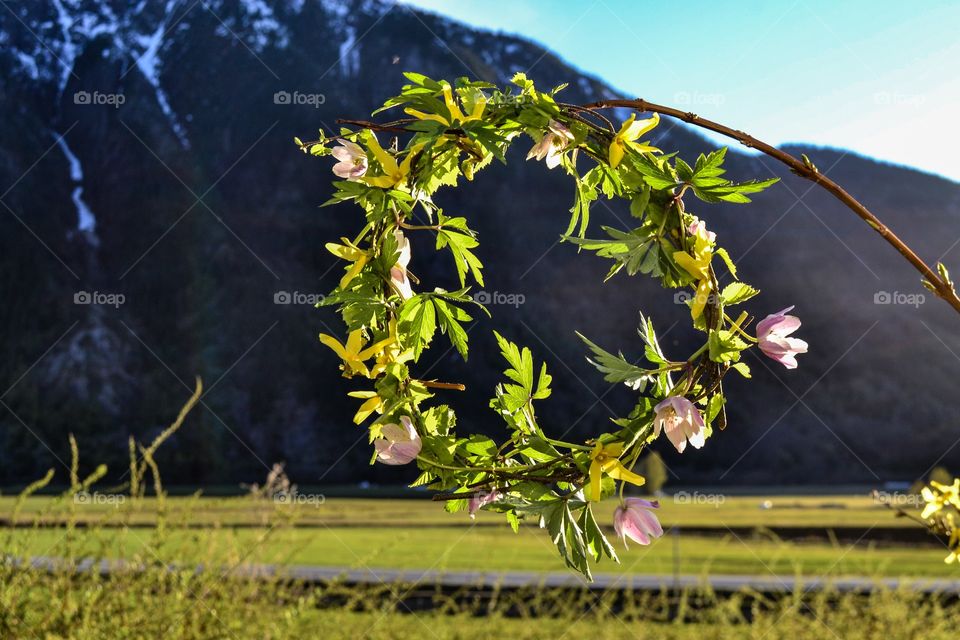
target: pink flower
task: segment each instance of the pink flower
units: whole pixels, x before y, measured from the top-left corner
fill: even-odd
[[[333,171],[336,176],[349,180],[357,180],[366,173],[368,166],[366,154],[362,147],[352,142],[345,140],[341,140],[338,145],[331,150],[332,154],[339,162],[333,166]]]
[[[779,362],[789,369],[794,369],[798,366],[795,355],[808,351],[808,344],[803,340],[787,337],[801,326],[801,322],[797,317],[785,314],[795,308],[791,306],[781,311],[768,316],[757,324],[757,336],[760,350],[767,356]]]
[[[493,491],[479,493],[470,498],[468,507],[470,518],[474,519],[476,513],[479,509],[500,499],[502,495],[498,490],[494,489]]]
[[[700,236],[707,240],[710,243],[714,243],[716,239],[716,235],[713,231],[708,231],[704,222],[695,216],[693,220],[688,227],[688,233],[693,236]]]
[[[656,414],[654,420],[654,437],[658,437],[662,429],[680,454],[685,450],[687,443],[698,449],[703,447],[705,443],[705,424],[699,411],[692,402],[683,397],[673,396],[665,399],[655,407]]]
[[[662,536],[664,530],[656,517],[650,510],[659,508],[659,503],[638,498],[626,498],[620,506],[615,510],[614,519],[614,528],[617,535],[623,540],[625,545],[628,538],[642,545],[649,545],[652,539]]]
[[[399,425],[392,423],[384,425],[381,430],[381,437],[373,442],[380,462],[390,465],[401,465],[411,463],[419,454],[422,447],[422,441],[413,425],[411,418],[407,416],[401,416]]]
[[[394,234],[397,241],[400,254],[396,264],[391,268],[391,281],[399,293],[402,299],[406,300],[413,296],[411,284],[407,272],[406,268],[410,261],[411,257],[410,242],[399,229],[395,229]]]
[[[538,160],[546,160],[547,167],[551,169],[559,165],[564,151],[574,139],[573,133],[564,125],[552,119],[548,125],[548,131],[531,149],[526,158],[528,160],[534,158]]]

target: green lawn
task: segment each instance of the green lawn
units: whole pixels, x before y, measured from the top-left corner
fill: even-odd
[[[94,527],[67,533],[63,528],[19,529],[2,531],[4,552],[29,555],[96,556],[209,562],[211,549],[217,549],[223,562],[269,562],[354,568],[406,568],[410,569],[563,571],[562,565],[546,533],[529,524],[515,535],[497,514],[483,512],[472,522],[465,513],[449,514],[430,500],[329,498],[323,504],[289,505],[239,498],[175,499],[168,501],[167,528],[161,537],[152,528]],[[824,527],[847,526],[878,527],[911,526],[867,497],[780,497],[772,498],[773,508],[760,509],[761,498],[730,498],[719,505],[677,503],[665,498],[660,515],[665,525],[681,524],[680,535],[665,537],[649,547],[635,546],[622,554],[622,564],[605,563],[595,568],[598,573],[672,574],[676,567],[688,574],[866,575],[949,577],[957,575],[957,567],[943,564],[944,550],[939,548],[861,544],[780,542],[767,535],[734,534],[725,527],[802,525]],[[155,502],[75,506],[79,521],[106,523],[153,522],[157,518]],[[29,500],[20,520],[60,518],[65,515],[52,498],[36,498]],[[684,535],[682,526],[713,526],[717,535]],[[610,521],[615,502],[607,501],[598,508],[601,521]],[[179,523],[220,523],[210,528],[185,530],[172,525]],[[0,503],[0,513],[11,506],[9,501]]]
[[[295,515],[299,523],[331,526],[346,525],[416,525],[457,526],[466,521],[466,515],[445,513],[441,504],[427,499],[341,498],[337,497],[309,499],[322,493],[304,493],[302,504],[280,504],[267,501],[254,501],[246,497],[193,499],[189,498],[168,498],[167,503],[171,519],[201,523],[236,524],[265,522],[279,514]],[[881,527],[912,527],[916,525],[908,520],[894,517],[891,511],[868,496],[784,496],[765,497],[730,496],[716,501],[663,497],[658,515],[664,526],[739,527],[815,526],[827,528],[841,526]],[[76,504],[78,516],[83,520],[128,518],[134,522],[153,522],[157,513],[152,499],[148,499],[136,510],[110,504]],[[23,515],[28,519],[53,507],[57,499],[46,497],[34,497],[27,501]],[[616,500],[605,500],[597,509],[598,520],[610,523]],[[482,524],[504,522],[496,514],[481,513],[476,520]],[[14,502],[13,497],[0,497],[0,515],[8,514]],[[763,502],[770,502],[771,508],[760,508]]]
[[[0,528],[0,552],[16,557],[125,558],[143,569],[104,576],[89,572],[27,570],[16,564],[0,563],[0,637],[93,639],[173,637],[194,640],[214,638],[420,638],[440,640],[566,638],[653,638],[665,640],[841,638],[848,639],[952,638],[960,624],[960,606],[904,590],[880,590],[867,596],[812,592],[751,601],[746,593],[716,599],[692,589],[677,598],[666,593],[635,592],[614,615],[610,598],[540,589],[513,593],[497,591],[490,599],[454,600],[424,584],[419,589],[437,610],[405,615],[403,604],[415,587],[397,585],[356,587],[334,583],[308,589],[283,581],[227,579],[218,571],[194,572],[193,566],[230,567],[253,563],[280,563],[365,568],[502,571],[565,571],[546,533],[528,524],[515,535],[496,514],[483,513],[473,522],[464,513],[448,514],[429,500],[331,498],[321,504],[288,505],[240,498],[169,499],[161,517],[155,500],[125,501],[118,505],[69,503],[50,498],[32,498],[17,517],[19,523],[68,522],[71,526]],[[731,498],[720,504],[680,504],[665,498],[660,516],[666,525],[681,524],[681,534],[621,552],[622,566],[606,562],[594,568],[596,573],[670,575],[674,570],[693,575],[748,574],[779,577],[864,575],[868,576],[955,577],[958,569],[942,562],[946,551],[936,548],[779,542],[767,534],[735,535],[725,527],[837,526],[874,527],[910,526],[866,497],[778,497],[771,498],[772,508],[760,509],[761,498]],[[715,535],[686,535],[682,527],[713,526]],[[11,519],[12,500],[0,498],[0,517]],[[608,523],[615,502],[600,504],[598,516]],[[523,613],[527,618],[501,617],[503,612]],[[686,606],[701,597],[699,607]]]

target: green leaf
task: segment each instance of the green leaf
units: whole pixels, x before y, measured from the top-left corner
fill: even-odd
[[[739,304],[753,297],[759,293],[759,290],[740,282],[735,282],[728,285],[722,290],[721,294],[724,304],[728,305]]]
[[[468,505],[468,499],[458,499],[454,500],[447,500],[444,505],[444,510],[449,513],[456,513],[462,511],[466,509]]]
[[[552,380],[552,376],[547,371],[546,363],[542,363],[540,374],[538,380],[536,392],[532,396],[533,399],[544,399],[550,396],[552,391],[550,387]]]
[[[513,383],[505,383],[498,385],[495,398],[491,402],[491,406],[503,415],[506,420],[517,428],[534,433],[539,433],[533,412],[532,401],[547,398],[551,394],[550,385],[553,379],[547,372],[546,365],[542,364],[536,387],[534,389],[534,366],[532,354],[528,347],[521,348],[498,333],[493,332],[503,355],[509,366],[503,373]]]
[[[587,505],[583,510],[581,515],[580,524],[584,532],[588,549],[595,560],[599,560],[603,554],[619,564],[619,559],[614,548],[604,535],[596,521],[590,505]]]
[[[725,172],[722,166],[727,149],[723,148],[706,155],[700,154],[693,170],[679,158],[675,159],[676,170],[683,182],[690,185],[695,195],[703,201],[713,203],[720,202],[747,203],[751,200],[744,194],[757,193],[778,182],[780,178],[774,178],[766,180],[754,180],[741,183],[736,183],[721,177]]]
[[[518,533],[519,529],[519,518],[514,510],[511,510],[504,513],[510,526],[514,533]]]
[[[650,372],[627,361],[621,353],[614,355],[604,350],[578,332],[576,334],[589,348],[593,353],[593,359],[588,357],[587,361],[603,373],[605,382],[622,383],[642,393],[645,389],[651,377]]]
[[[564,233],[564,237],[570,236],[577,228],[577,238],[584,238],[589,222],[591,203],[598,198],[596,187],[590,184],[590,178],[598,174],[593,173],[600,167],[598,166],[587,173],[582,179],[574,171],[573,175],[575,182],[575,192],[574,203],[570,210],[571,218],[567,228]]]
[[[612,259],[617,262],[616,268],[612,268],[606,279],[608,279],[622,268],[626,268],[628,275],[634,275],[639,272],[657,276],[662,274],[660,244],[651,237],[644,226],[627,232],[605,226],[601,228],[609,235],[611,239],[588,239],[566,236],[563,239],[574,243],[585,249],[595,251],[598,256]]]
[[[714,250],[714,254],[718,256],[722,259],[730,273],[734,278],[737,278],[737,272],[735,263],[734,263],[725,248],[719,247]]]
[[[482,263],[471,250],[480,245],[473,234],[466,226],[464,218],[441,218],[440,223],[441,228],[437,233],[436,249],[441,249],[447,246],[453,255],[457,272],[461,286],[465,286],[468,271],[479,285],[483,286],[482,269]],[[449,230],[453,228],[464,230],[465,233]]]
[[[399,313],[400,330],[409,338],[408,342],[414,353],[414,359],[418,360],[422,352],[430,343],[436,330],[436,309],[433,300],[426,295],[416,295],[405,302]]]
[[[746,363],[742,362],[738,362],[734,364],[731,367],[739,373],[745,378],[751,378],[751,372],[749,367]]]
[[[650,201],[651,191],[652,193],[650,186],[645,184],[639,193],[634,195],[630,204],[630,211],[632,216],[639,219],[643,219],[648,205]]]
[[[490,457],[496,454],[497,450],[497,446],[495,442],[488,437],[478,434],[474,434],[461,445],[465,453],[477,456],[486,457]]]
[[[720,412],[725,403],[725,399],[723,395],[719,393],[712,395],[707,403],[706,414],[706,423],[709,424],[713,421]]]
[[[447,335],[453,345],[466,361],[468,355],[468,336],[461,323],[471,321],[472,317],[463,310],[441,297],[433,297],[432,302],[436,309],[441,331]]]
[[[742,351],[750,346],[750,345],[733,332],[728,330],[710,330],[708,341],[710,359],[715,362],[719,362],[723,363],[739,361]]]

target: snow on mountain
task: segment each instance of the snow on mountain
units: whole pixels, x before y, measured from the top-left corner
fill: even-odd
[[[57,143],[67,159],[70,170],[70,178],[74,185],[72,193],[72,199],[77,210],[77,231],[81,232],[88,239],[92,245],[97,246],[98,240],[95,232],[96,228],[96,218],[92,211],[83,199],[83,183],[84,175],[80,161],[67,144],[65,136],[53,131]]]
[[[161,85],[160,73],[162,68],[162,63],[160,57],[160,50],[164,43],[164,37],[172,27],[170,23],[179,0],[167,0],[164,13],[164,18],[151,34],[134,34],[137,43],[142,49],[135,59],[135,63],[145,79],[153,86],[158,104],[170,123],[175,134],[184,148],[189,148],[189,140]]]

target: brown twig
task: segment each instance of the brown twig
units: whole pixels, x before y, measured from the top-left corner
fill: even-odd
[[[746,133],[701,117],[696,114],[642,100],[611,99],[583,105],[587,109],[599,109],[623,107],[666,115],[736,140],[745,146],[760,151],[786,165],[796,174],[817,184],[832,194],[875,230],[921,273],[933,287],[937,295],[951,305],[956,311],[960,312],[960,299],[951,283],[944,279],[921,259],[913,250],[862,204],[835,182],[818,171],[816,167]]]
[[[426,387],[432,388],[461,391],[465,391],[466,389],[465,385],[458,383],[453,383],[441,382],[434,380],[425,381],[425,380],[418,381]]]
[[[343,119],[337,119],[335,123],[359,127],[376,131],[397,132],[404,132],[408,130],[405,125],[414,122],[414,119],[404,119],[386,123],[378,123],[365,120]]]

